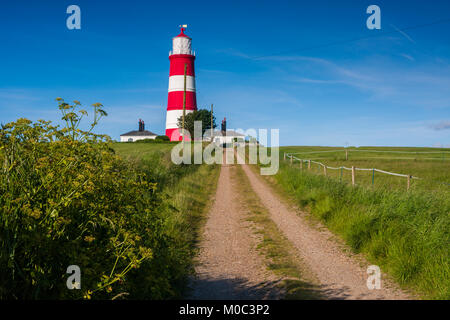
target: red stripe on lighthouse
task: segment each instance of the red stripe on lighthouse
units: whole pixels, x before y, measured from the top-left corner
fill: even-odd
[[[170,141],[182,141],[182,136],[180,134],[179,130],[176,128],[172,129],[166,129],[165,135],[170,138]]]
[[[169,76],[178,75],[184,75],[184,65],[186,64],[187,66],[186,75],[191,76],[195,76],[194,65],[195,56],[189,55],[178,54],[174,54],[170,56],[169,55],[170,65],[170,71]]]
[[[172,91],[174,92],[169,92],[168,97],[168,103],[167,110],[170,110],[183,109],[183,96],[184,92],[182,91]],[[186,110],[195,110],[197,109],[196,100],[196,96],[195,92],[186,91]]]

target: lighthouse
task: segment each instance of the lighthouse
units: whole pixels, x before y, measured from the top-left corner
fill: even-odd
[[[170,66],[169,79],[168,98],[166,120],[166,135],[173,141],[181,141],[182,137],[178,129],[178,120],[183,114],[183,102],[185,93],[185,115],[197,109],[196,98],[195,76],[194,67],[195,53],[191,47],[192,39],[184,34],[186,25],[182,25],[180,34],[172,39],[172,49],[169,53]],[[186,69],[186,93],[185,88],[184,77]]]

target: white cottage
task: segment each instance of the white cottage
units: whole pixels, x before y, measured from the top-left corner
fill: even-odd
[[[127,133],[120,135],[120,142],[134,142],[138,140],[149,139],[155,139],[158,135],[148,130],[145,130],[145,124],[143,120],[139,119],[139,130],[131,131]]]

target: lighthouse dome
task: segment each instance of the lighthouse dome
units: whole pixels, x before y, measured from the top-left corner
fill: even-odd
[[[192,43],[192,39],[186,35],[184,33],[184,28],[181,28],[181,30],[180,34],[173,38],[173,46],[172,50],[170,54],[181,54],[194,55],[191,44]]]

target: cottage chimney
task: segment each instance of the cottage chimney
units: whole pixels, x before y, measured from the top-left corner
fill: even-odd
[[[221,130],[223,135],[224,134],[226,133],[226,119],[225,117],[222,121]]]

